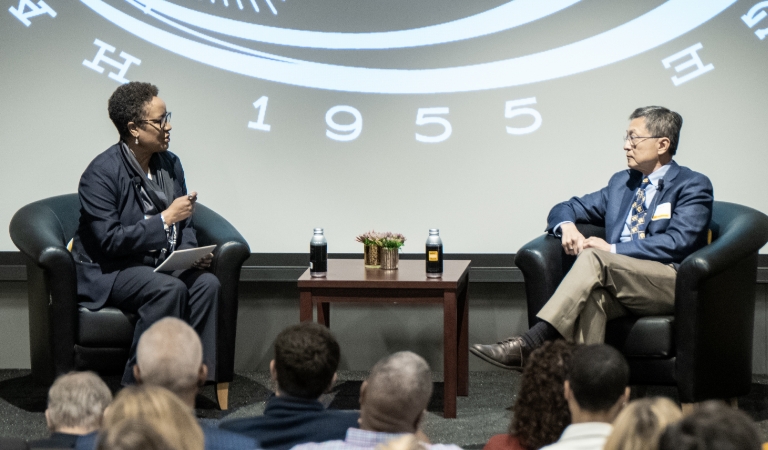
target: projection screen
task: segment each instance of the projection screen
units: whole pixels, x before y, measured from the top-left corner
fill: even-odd
[[[324,227],[331,252],[362,252],[353,237],[368,230],[401,232],[408,237],[404,252],[421,252],[429,228],[439,228],[447,253],[511,253],[543,231],[547,212],[555,203],[602,188],[614,172],[627,168],[621,141],[631,112],[638,106],[665,105],[685,118],[676,161],[712,178],[716,200],[733,201],[768,213],[768,147],[766,143],[768,87],[768,1],[704,0],[475,0],[5,0],[0,19],[0,132],[3,160],[1,221],[7,224],[16,209],[37,199],[75,191],[86,164],[119,139],[106,111],[107,98],[120,83],[145,80],[156,84],[173,117],[170,149],[183,160],[188,189],[199,192],[199,201],[232,221],[256,253],[306,253],[313,227]],[[0,251],[16,250],[6,232],[0,239]]]

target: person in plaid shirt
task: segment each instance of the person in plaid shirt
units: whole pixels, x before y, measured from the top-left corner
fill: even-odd
[[[359,429],[353,428],[348,429],[344,440],[337,440],[320,443],[303,444],[293,447],[294,450],[372,450],[378,446],[408,434],[414,434],[426,438],[419,430],[420,424],[426,413],[426,409],[432,393],[432,378],[429,366],[423,358],[412,352],[406,351],[393,354],[379,361],[373,368],[367,380],[362,383],[360,394],[360,412]],[[440,450],[460,450],[456,445],[430,444],[420,441],[418,447],[423,449]]]

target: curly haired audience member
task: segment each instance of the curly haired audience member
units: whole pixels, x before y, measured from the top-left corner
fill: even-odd
[[[657,449],[659,437],[666,427],[682,418],[682,413],[679,407],[669,399],[661,397],[634,400],[618,415],[613,424],[613,431],[606,442],[604,450],[640,450]]]
[[[571,424],[564,431],[558,441],[544,448],[548,450],[568,450],[572,449],[587,450],[602,450],[608,437],[612,431],[612,423],[628,400],[630,391],[628,386],[629,376],[629,367],[623,356],[614,348],[604,344],[578,346],[573,354],[564,386],[564,395],[571,413]]]
[[[707,401],[698,406],[692,413],[681,420],[668,426],[659,439],[658,450],[757,450],[762,449],[758,430],[752,419],[743,412],[732,408],[719,401]]]
[[[104,411],[112,400],[112,395],[109,389],[99,376],[92,372],[71,372],[57,378],[49,390],[48,395],[48,404],[45,414],[47,425],[52,434],[49,438],[30,442],[30,448],[75,448],[78,437],[96,432],[101,425]]]
[[[359,413],[350,411],[327,410],[318,399],[334,384],[340,357],[340,348],[335,338],[327,328],[318,324],[305,322],[285,328],[274,341],[275,356],[270,365],[271,375],[277,386],[275,394],[268,399],[263,416],[232,420],[220,424],[222,428],[249,436],[257,440],[265,450],[286,450],[298,444],[343,439],[349,428],[357,428]]]
[[[110,434],[116,433],[113,428],[122,426],[122,422],[140,420],[150,422],[156,430],[168,445],[175,450],[204,450],[204,438],[202,430],[195,417],[191,408],[174,394],[166,389],[155,386],[146,385],[144,386],[129,386],[120,391],[104,416],[104,424],[98,438],[96,448],[104,448],[105,441]]]
[[[513,409],[513,416],[508,433],[492,436],[483,450],[534,450],[557,441],[563,431],[571,423],[571,415],[563,393],[563,388],[571,358],[575,345],[562,340],[548,341],[533,352],[523,372],[521,385]]]

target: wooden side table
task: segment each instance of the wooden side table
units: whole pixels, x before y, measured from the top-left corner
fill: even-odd
[[[426,278],[424,260],[401,260],[397,270],[366,269],[362,260],[332,260],[328,261],[328,272],[325,278],[311,278],[308,270],[298,279],[300,294],[300,321],[309,321],[313,319],[313,304],[317,305],[318,322],[330,327],[330,303],[334,302],[419,304],[432,303],[443,305],[444,329],[444,418],[456,418],[456,395],[468,396],[468,298],[467,291],[470,260],[456,260],[444,261],[444,272],[442,278],[434,279]]]

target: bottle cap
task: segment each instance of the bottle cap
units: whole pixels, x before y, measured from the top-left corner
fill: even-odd
[[[432,235],[438,235],[439,233],[439,229],[429,229],[429,234]]]
[[[314,234],[323,234],[324,229],[322,228],[314,228]]]

